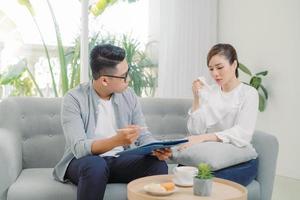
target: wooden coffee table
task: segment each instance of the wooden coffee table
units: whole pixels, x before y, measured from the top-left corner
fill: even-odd
[[[154,196],[149,194],[144,191],[143,187],[150,183],[158,183],[172,181],[174,175],[157,175],[155,176],[150,176],[142,178],[137,179],[131,182],[127,186],[127,196],[129,200],[158,200],[162,199],[167,200],[165,199],[172,200],[230,200],[247,200],[247,189],[241,185],[234,182],[223,179],[218,178],[214,178],[213,183],[212,196],[208,197],[193,196],[193,187],[178,187],[177,185],[178,190],[172,194],[168,196]]]

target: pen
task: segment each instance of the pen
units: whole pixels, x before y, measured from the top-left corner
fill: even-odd
[[[141,130],[147,130],[149,128],[147,126],[143,126],[138,128]],[[120,130],[122,129],[118,129],[116,130]],[[123,127],[123,129],[124,129],[124,128]],[[125,127],[125,129],[126,129],[126,128]]]

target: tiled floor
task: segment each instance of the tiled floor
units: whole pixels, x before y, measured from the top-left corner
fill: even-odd
[[[275,178],[272,200],[300,200],[300,180],[277,175]]]

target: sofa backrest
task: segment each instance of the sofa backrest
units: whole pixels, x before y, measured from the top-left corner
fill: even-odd
[[[54,167],[63,155],[65,141],[60,121],[61,98],[48,98],[26,97],[11,97],[3,100],[0,104],[0,128],[5,128],[19,136],[22,147],[23,168],[35,168]],[[154,136],[160,139],[169,138],[179,138],[185,137],[187,132],[186,125],[188,108],[191,104],[191,99],[170,99],[148,98],[141,98],[140,101],[146,119],[147,125]]]
[[[192,103],[191,99],[178,99],[172,98],[174,99],[156,98],[140,98],[140,101],[146,121],[147,125],[155,138],[160,139],[174,139],[186,137],[188,132],[187,128],[188,110]]]
[[[11,97],[3,100],[0,104],[0,127],[8,129],[13,134],[18,134],[22,150],[23,168],[34,168],[53,167],[63,155],[64,146],[65,142],[62,129],[60,122],[60,116],[61,98],[46,98],[24,97]]]

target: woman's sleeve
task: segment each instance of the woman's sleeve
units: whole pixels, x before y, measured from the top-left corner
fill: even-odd
[[[245,99],[237,116],[236,122],[234,126],[232,128],[221,131],[216,133],[217,137],[218,137],[225,143],[231,143],[239,147],[242,147],[247,145],[251,142],[256,123],[258,108],[258,94],[256,90],[251,88],[247,94],[246,93]]]
[[[231,110],[223,101],[221,97],[217,87],[213,87],[213,91],[207,92],[202,92],[201,96],[201,100],[202,102],[199,108],[199,109],[196,110],[192,112],[190,108],[188,114],[189,116],[187,125],[188,129],[191,134],[203,134],[207,132],[207,128],[217,123],[225,117]]]
[[[188,113],[189,119],[188,117],[187,127],[190,134],[202,134],[206,132],[205,114],[205,109],[203,109],[203,106],[205,105],[201,105],[201,107],[193,112],[192,113],[192,109],[189,109]]]

